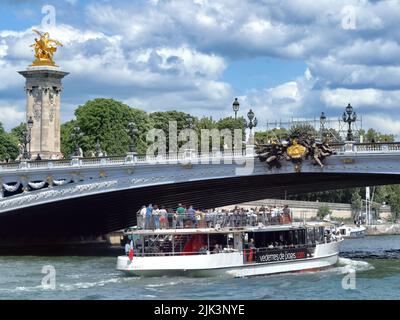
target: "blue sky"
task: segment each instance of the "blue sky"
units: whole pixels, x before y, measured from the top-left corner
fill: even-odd
[[[89,99],[100,97],[111,97],[150,112],[174,108],[200,116],[211,116],[215,118],[232,115],[231,105],[235,96],[239,97],[243,116],[252,107],[259,120],[259,130],[265,122],[294,117],[315,117],[323,111],[329,116],[338,117],[349,101],[363,118],[363,127],[373,127],[384,132],[400,134],[400,32],[400,1],[330,0],[293,0],[289,1],[269,0],[183,0],[94,1],[74,0],[42,1],[6,0],[0,2],[0,120],[8,130],[25,119],[24,79],[16,72],[26,68],[34,57],[29,45],[35,38],[32,28],[48,31],[65,45],[54,56],[59,67],[71,73],[65,78],[62,96],[62,118],[65,122],[73,117],[75,108]],[[55,24],[49,24],[47,6],[53,6],[55,13]]]

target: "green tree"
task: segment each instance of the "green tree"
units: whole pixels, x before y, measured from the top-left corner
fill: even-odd
[[[360,193],[360,188],[355,188],[352,190],[351,197],[351,202],[352,216],[353,218],[357,216],[360,212],[362,209],[362,199]]]
[[[270,130],[257,132],[255,134],[255,141],[260,144],[266,144],[271,142],[271,140],[278,140],[287,139],[288,131],[284,128],[275,128]]]
[[[222,118],[217,121],[216,123],[216,127],[218,130],[222,130],[227,129],[231,131],[232,137],[232,144],[234,141],[234,129],[238,129],[242,130],[242,142],[246,137],[246,131],[245,133],[246,126],[246,122],[244,118],[242,117],[238,117],[237,119],[230,117],[225,117],[227,118]],[[223,146],[224,142],[222,140],[221,142],[221,146]]]
[[[136,127],[137,131],[135,138],[135,142],[136,150],[138,154],[145,154],[147,150],[149,143],[146,141],[146,137],[149,130],[153,128],[153,123],[150,118],[148,114],[144,111],[139,109],[132,108],[130,109],[131,115],[131,119],[134,123]]]
[[[399,217],[400,213],[400,185],[386,185],[384,186],[380,186],[376,188],[375,194],[374,201],[378,203],[385,203],[391,206],[393,220],[395,220]]]
[[[87,154],[95,151],[96,140],[100,141],[101,149],[109,155],[122,156],[128,152],[130,141],[130,137],[127,131],[128,123],[133,120],[134,115],[129,106],[118,101],[111,99],[98,98],[93,100],[88,101],[83,105],[78,107],[75,112],[76,118],[76,123],[80,128],[83,134],[82,144],[81,149]]]
[[[71,120],[67,122],[66,122],[61,125],[61,136],[60,134],[61,141],[61,152],[64,156],[65,158],[69,158],[74,152],[75,145],[73,139],[72,141],[71,134],[72,130],[76,125],[76,120]]]
[[[330,210],[329,206],[325,205],[322,205],[318,207],[317,213],[317,217],[322,220],[323,218],[329,214],[331,214],[331,210]]]
[[[163,130],[166,136],[166,144],[167,142],[166,150],[168,153],[170,144],[169,141],[169,135],[170,127],[168,123],[176,121],[177,131],[178,136],[183,129],[196,129],[198,119],[190,114],[174,110],[170,111],[162,112],[155,112],[150,114],[150,119],[155,129],[159,129]],[[178,148],[186,142],[178,142]]]
[[[23,133],[27,128],[26,123],[22,122],[19,125],[11,129],[11,130],[10,134],[14,136],[17,140],[18,141],[20,141],[23,135]]]
[[[4,129],[1,123],[0,124],[0,161],[10,160],[14,160],[18,157],[19,153],[18,140],[16,137],[11,134],[7,133]]]
[[[360,130],[360,136],[361,134],[364,138],[364,142],[369,142],[367,143],[376,142],[394,142],[395,140],[395,135],[391,134],[385,134],[375,130],[376,129],[371,128],[369,128],[366,133],[364,129]]]
[[[289,137],[297,136],[300,137],[308,135],[313,135],[311,136],[317,137],[318,136],[318,132],[316,130],[312,125],[306,124],[296,124],[292,126],[291,127],[288,132]]]

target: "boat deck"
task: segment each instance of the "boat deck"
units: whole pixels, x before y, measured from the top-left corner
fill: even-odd
[[[159,235],[182,234],[218,234],[237,233],[250,232],[273,231],[287,230],[294,229],[303,228],[307,226],[307,224],[296,222],[289,224],[274,225],[262,226],[252,226],[234,227],[212,228],[179,228],[157,229],[132,229],[125,232],[125,234],[148,235]],[[313,228],[317,225],[312,225]]]

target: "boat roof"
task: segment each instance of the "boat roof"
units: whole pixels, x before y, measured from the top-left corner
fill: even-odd
[[[146,235],[164,235],[201,234],[229,234],[233,233],[256,232],[265,232],[282,231],[299,229],[303,229],[307,227],[318,227],[327,226],[328,224],[311,225],[302,223],[293,223],[291,224],[278,225],[262,226],[251,226],[231,228],[227,227],[223,228],[203,228],[163,229],[158,229],[154,230],[150,229],[130,230],[125,232],[125,234]]]

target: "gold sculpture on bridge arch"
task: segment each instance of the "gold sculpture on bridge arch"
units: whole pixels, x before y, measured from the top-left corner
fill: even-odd
[[[57,46],[64,46],[57,40],[51,39],[48,32],[42,33],[34,29],[32,30],[39,35],[39,38],[35,38],[35,43],[30,46],[34,48],[35,54],[34,53],[35,59],[30,66],[56,66],[56,65],[53,59],[53,55],[57,50]]]
[[[281,142],[274,140],[268,144],[257,145],[256,152],[260,161],[265,161],[270,169],[274,168],[274,167],[279,169],[281,165],[280,161],[284,159],[293,163],[295,172],[301,172],[302,162],[310,157],[313,164],[319,165],[322,169],[324,166],[323,162],[325,158],[335,153],[329,146],[329,141],[326,139],[319,141],[311,135],[307,134],[306,135],[292,136],[286,141]]]

